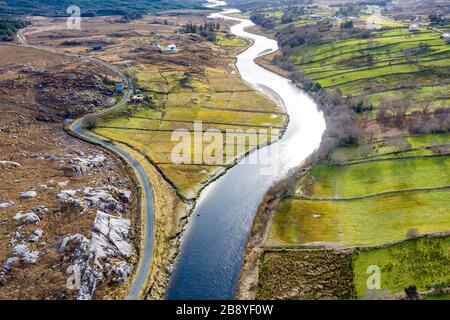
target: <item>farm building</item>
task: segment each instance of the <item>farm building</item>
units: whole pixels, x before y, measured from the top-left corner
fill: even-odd
[[[439,37],[442,39],[446,40],[450,40],[450,33],[446,33],[444,34],[443,34]]]
[[[132,98],[132,102],[135,103],[142,103],[144,101],[144,97],[141,95],[134,95]]]
[[[126,60],[128,61],[124,61],[123,64],[124,66],[130,68],[133,64],[134,63],[130,60]]]
[[[98,45],[97,46],[93,46],[92,49],[92,51],[100,51],[104,48],[102,46]]]
[[[317,20],[321,20],[322,18],[322,16],[318,15],[310,15],[310,19]]]
[[[165,52],[168,53],[175,53],[177,50],[177,46],[174,44],[172,44],[170,45],[165,48]]]
[[[410,26],[409,29],[410,32],[417,32],[421,31],[421,28],[416,24],[414,24]]]

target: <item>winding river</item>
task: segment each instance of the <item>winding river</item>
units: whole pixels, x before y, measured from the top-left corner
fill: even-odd
[[[325,128],[325,119],[312,99],[288,80],[257,65],[254,60],[259,56],[279,49],[277,42],[266,37],[253,34],[245,30],[254,24],[249,20],[225,16],[239,11],[231,9],[210,16],[239,22],[230,29],[237,36],[251,39],[255,44],[238,56],[237,66],[243,79],[251,86],[276,100],[282,99],[284,106],[290,117],[290,122],[284,137],[271,146],[259,149],[251,154],[204,190],[198,200],[196,207],[183,236],[180,250],[170,282],[167,295],[167,299],[234,299],[240,273],[245,245],[255,214],[264,194],[274,183],[287,175],[289,170],[299,165],[318,148]],[[220,1],[209,1],[213,6],[226,5]]]

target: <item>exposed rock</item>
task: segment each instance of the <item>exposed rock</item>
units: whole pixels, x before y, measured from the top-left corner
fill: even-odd
[[[32,212],[37,213],[48,212],[48,208],[44,207],[46,206],[41,205],[39,206],[37,206],[31,209]]]
[[[33,242],[38,242],[43,235],[45,233],[41,230],[43,229],[37,229],[29,236],[28,241]]]
[[[69,161],[69,164],[73,165],[71,166],[72,170],[78,175],[82,175],[94,168],[103,166],[106,160],[105,156],[101,155],[93,155],[95,156],[83,157],[77,157]]]
[[[79,253],[87,251],[90,241],[84,236],[80,234],[76,234],[72,235],[68,235],[62,238],[61,245],[60,243],[59,249],[59,253],[62,253],[66,247],[67,247],[70,242],[73,242],[79,246],[80,252],[77,253]],[[76,254],[77,258],[78,257],[82,254]]]
[[[123,203],[128,203],[131,198],[131,192],[117,189],[118,188],[111,186],[96,189],[90,188],[85,188],[83,192],[85,195],[84,199],[88,201],[91,206],[97,206],[102,210],[122,212],[125,210]]]
[[[62,188],[66,187],[69,183],[69,181],[63,181],[65,182],[60,182],[59,181],[58,186]]]
[[[13,256],[15,256],[19,258],[22,262],[29,264],[33,264],[37,262],[39,256],[39,252],[37,251],[30,251],[29,247],[24,244],[20,244],[13,248],[12,252]]]
[[[0,161],[0,166],[6,166],[21,167],[21,164],[17,162],[9,161]]]
[[[131,274],[133,270],[133,267],[124,261],[120,262],[114,266],[111,270],[108,275],[112,280],[112,282],[117,283],[124,283]]]
[[[14,205],[14,202],[3,202],[5,203],[0,203],[0,209],[7,209]]]
[[[81,285],[77,295],[77,299],[82,300],[87,300],[91,299],[99,284],[105,281],[106,277],[111,277],[113,282],[120,283],[125,281],[132,271],[132,267],[124,260],[132,255],[133,247],[127,242],[129,233],[131,226],[131,222],[127,219],[113,216],[98,210],[92,229],[92,236],[90,240],[79,234],[65,236],[61,241],[59,249],[59,253],[67,256],[68,252],[72,254],[72,270],[81,276]],[[111,265],[115,267],[108,271]]]
[[[124,257],[130,257],[132,251],[132,247],[127,241],[128,235],[131,225],[130,220],[116,217],[105,213],[101,211],[97,211],[97,215],[94,223],[93,230],[94,231],[93,235],[91,251],[94,255],[95,258],[100,259],[106,257],[110,253],[114,254],[117,249]],[[103,234],[103,237],[99,236]],[[111,246],[112,243],[115,246]]]
[[[22,212],[18,212],[13,218],[13,220],[18,221],[20,221],[22,219],[23,215],[23,214]]]
[[[18,212],[13,218],[13,220],[17,221],[21,221],[26,224],[37,224],[40,220],[40,218],[33,212],[29,212],[25,214],[21,213],[23,212]]]
[[[63,190],[60,192],[68,195],[70,195],[68,196],[74,197],[77,193],[79,191],[75,190]]]
[[[24,215],[22,219],[25,224],[37,224],[40,220],[40,218],[35,214],[36,213],[30,212]]]
[[[37,192],[32,190],[30,191],[24,192],[20,194],[20,199],[24,199],[23,200],[35,198],[37,196]]]
[[[19,261],[19,258],[15,257],[9,257],[4,264],[3,268],[5,272],[5,273],[11,271],[12,268],[15,263]]]
[[[131,201],[131,191],[129,191],[119,190],[119,197],[123,202],[128,203]]]
[[[58,199],[63,203],[80,209],[82,213],[86,211],[88,207],[87,208],[87,204],[83,201],[79,199],[78,199],[71,195],[67,193],[62,192],[57,194]]]

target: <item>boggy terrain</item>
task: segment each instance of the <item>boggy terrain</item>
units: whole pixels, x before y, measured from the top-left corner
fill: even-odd
[[[228,31],[229,23],[224,21],[208,21],[207,12],[190,10],[176,13],[166,13],[155,16],[146,16],[128,23],[119,23],[117,17],[101,17],[82,20],[82,30],[66,30],[63,20],[42,18],[33,18],[34,25],[23,32],[29,42],[56,51],[92,55],[115,65],[123,70],[131,79],[136,90],[134,99],[122,108],[92,121],[92,129],[94,133],[119,145],[136,159],[144,168],[153,186],[155,210],[155,233],[151,272],[148,278],[146,294],[148,298],[163,298],[173,261],[176,256],[180,238],[188,216],[200,191],[208,184],[224,172],[239,158],[251,151],[276,139],[282,134],[287,121],[286,113],[277,105],[245,84],[240,78],[239,73],[234,64],[236,55],[248,46],[247,41],[233,37]],[[171,139],[174,130],[183,130],[192,133],[195,121],[202,122],[202,133],[211,128],[223,135],[227,130],[236,132],[232,146],[227,148],[224,140],[224,155],[217,164],[201,163],[173,163],[171,154],[178,142]],[[254,140],[245,133],[249,130],[266,130],[268,135],[261,139]],[[177,48],[171,52],[165,52],[166,47],[173,44]],[[206,152],[208,145],[206,139],[202,151]]]
[[[63,130],[64,117],[79,115],[109,106],[115,101],[112,88],[117,76],[107,68],[73,58],[15,45],[0,45],[0,52],[0,281],[0,299],[81,299],[122,298],[133,273],[137,257],[136,245],[139,235],[135,186],[126,167],[115,157],[98,148],[70,137]]]

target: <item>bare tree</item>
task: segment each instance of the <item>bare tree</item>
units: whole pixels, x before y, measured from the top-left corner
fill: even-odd
[[[89,130],[96,128],[99,123],[99,120],[97,116],[93,115],[87,115],[83,120],[83,127]]]

